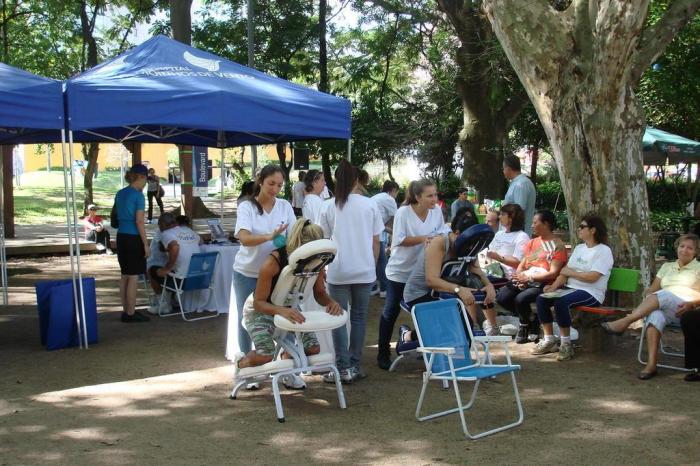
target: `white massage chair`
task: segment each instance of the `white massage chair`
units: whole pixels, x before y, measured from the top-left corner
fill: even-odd
[[[279,315],[274,316],[276,351],[272,362],[259,366],[235,369],[234,382],[231,399],[235,399],[239,390],[247,384],[271,380],[278,421],[285,422],[279,387],[279,378],[288,375],[297,375],[324,370],[334,372],[339,405],[343,409],[347,408],[338,370],[335,364],[335,353],[325,350],[322,344],[320,354],[309,356],[305,355],[301,337],[303,332],[318,332],[329,331],[345,325],[348,319],[347,310],[340,316],[333,316],[321,310],[305,311],[305,300],[312,300],[315,281],[320,271],[333,260],[337,249],[332,240],[320,239],[303,245],[294,251],[288,258],[288,264],[281,272],[271,296],[272,303],[276,305],[296,308],[303,312],[306,320],[301,324],[293,323]],[[283,349],[291,358],[287,359],[279,358]],[[253,294],[246,301],[246,306],[252,306]]]

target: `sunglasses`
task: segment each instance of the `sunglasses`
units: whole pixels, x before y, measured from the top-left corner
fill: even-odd
[[[578,227],[578,229],[583,229],[590,228],[589,225],[585,224],[580,224]]]

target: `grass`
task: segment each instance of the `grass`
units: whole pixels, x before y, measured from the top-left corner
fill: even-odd
[[[25,225],[48,224],[64,224],[66,220],[66,213],[64,193],[64,180],[62,171],[39,171],[25,173],[21,178],[22,185],[14,188],[15,212],[15,223]],[[101,216],[108,216],[112,205],[115,193],[121,188],[120,171],[101,171],[93,184],[93,202],[99,207]],[[76,177],[76,204],[81,210],[84,200],[83,178]],[[226,188],[224,194],[226,199],[232,198],[236,192],[232,189]],[[214,192],[210,189],[211,197],[218,200],[221,192]],[[216,186],[218,179],[210,180],[210,187]]]

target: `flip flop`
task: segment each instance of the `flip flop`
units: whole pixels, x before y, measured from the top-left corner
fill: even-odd
[[[624,334],[624,331],[619,332],[613,331],[610,327],[608,322],[604,322],[601,324],[601,328],[609,335],[620,336]]]
[[[638,378],[641,380],[648,380],[652,378],[657,375],[657,371],[655,370],[651,372],[646,372],[642,371],[638,374]]]

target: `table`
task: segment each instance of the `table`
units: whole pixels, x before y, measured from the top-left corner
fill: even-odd
[[[212,286],[212,290],[205,290],[189,292],[184,293],[182,297],[184,308],[189,311],[217,311],[220,313],[229,313],[229,302],[232,296],[231,292],[232,288],[233,268],[235,257],[240,247],[238,244],[228,245],[204,244],[200,246],[200,252],[219,252],[219,256],[216,270],[214,274],[214,282]]]

